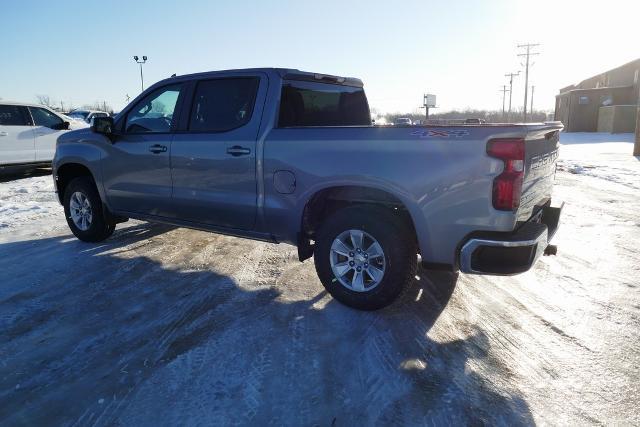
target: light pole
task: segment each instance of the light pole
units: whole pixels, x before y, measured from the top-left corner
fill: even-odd
[[[143,56],[141,61],[140,61],[138,56],[134,56],[133,59],[140,65],[140,69],[141,85],[142,91],[144,91],[143,69],[143,64],[146,63],[147,59],[147,56]]]

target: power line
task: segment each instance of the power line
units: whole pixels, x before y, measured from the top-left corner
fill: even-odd
[[[507,121],[510,122],[511,120],[512,99],[513,78],[514,77],[519,75],[520,71],[516,72],[518,73],[508,73],[504,75],[509,78],[509,88],[510,86],[509,93],[509,102],[508,113],[508,117]]]
[[[523,121],[526,122],[527,120],[527,109],[528,87],[528,81],[530,62],[530,57],[534,56],[539,54],[539,52],[531,52],[531,48],[534,47],[539,46],[539,44],[535,44],[527,43],[528,44],[523,44],[516,46],[520,49],[525,48],[527,52],[516,55],[522,57],[526,57],[525,72],[525,89],[524,100]]]

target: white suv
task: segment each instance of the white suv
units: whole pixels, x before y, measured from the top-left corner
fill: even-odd
[[[0,101],[0,167],[11,166],[25,166],[50,164],[55,153],[56,141],[61,134],[68,131],[70,123],[49,108],[41,105],[12,102]]]

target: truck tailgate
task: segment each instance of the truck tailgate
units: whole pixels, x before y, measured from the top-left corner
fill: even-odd
[[[555,178],[556,164],[558,156],[559,140],[559,130],[562,126],[550,124],[528,131],[525,142],[525,174],[522,189],[520,204],[517,213],[517,221],[526,221],[550,200]]]

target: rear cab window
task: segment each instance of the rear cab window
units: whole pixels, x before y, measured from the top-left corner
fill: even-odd
[[[282,89],[278,123],[278,127],[350,126],[367,126],[371,125],[370,111],[363,88],[359,87],[308,81],[284,80]]]
[[[251,120],[259,84],[259,77],[239,77],[237,78],[223,78],[199,81],[195,90],[192,104],[188,130],[192,132],[225,132],[242,127]]]

